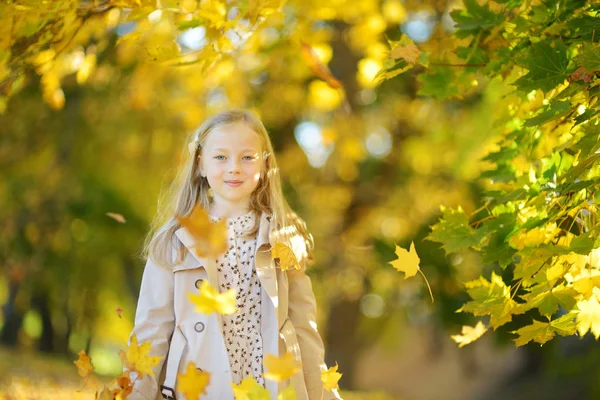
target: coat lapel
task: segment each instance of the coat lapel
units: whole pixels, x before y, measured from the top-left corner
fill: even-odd
[[[203,267],[207,273],[209,282],[213,288],[218,288],[218,278],[214,259],[205,257],[198,256],[194,248],[194,239],[187,229],[181,226],[175,233],[175,234],[189,251],[185,258],[181,269],[191,269],[199,267]]]
[[[260,221],[255,252],[255,264],[256,270],[262,285],[269,297],[270,297],[277,313],[278,307],[278,293],[276,272],[274,267],[274,263],[271,262],[271,245],[269,241],[270,223],[271,216],[264,213],[261,213]]]

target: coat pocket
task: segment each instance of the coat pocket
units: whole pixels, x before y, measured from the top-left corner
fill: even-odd
[[[175,393],[175,385],[181,359],[187,344],[187,340],[179,325],[175,329],[171,341],[169,351],[167,356],[165,378],[160,387],[163,398],[173,398]]]

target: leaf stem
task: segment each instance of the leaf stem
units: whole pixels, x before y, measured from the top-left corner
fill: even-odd
[[[425,281],[429,291],[429,293],[433,304],[434,300],[434,299],[430,285],[426,277],[420,268],[418,270],[419,272],[423,277]]]

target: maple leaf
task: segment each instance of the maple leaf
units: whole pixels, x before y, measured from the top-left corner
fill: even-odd
[[[224,219],[215,223],[211,221],[209,216],[205,210],[200,206],[195,206],[189,217],[183,216],[175,216],[181,225],[185,227],[194,239],[193,249],[199,257],[216,257],[227,250],[227,230]]]
[[[591,296],[589,300],[582,300],[576,303],[579,311],[576,318],[577,331],[581,336],[585,335],[590,330],[596,339],[597,340],[600,336],[600,304],[595,296]]]
[[[210,373],[198,370],[193,362],[190,361],[187,366],[184,374],[178,374],[177,379],[177,390],[183,393],[187,400],[197,400],[201,394],[206,394],[206,388],[210,382]]]
[[[248,376],[238,385],[230,383],[233,390],[235,399],[238,400],[270,400],[270,395],[268,390],[261,385],[252,377]]]
[[[562,336],[574,335],[576,329],[575,322],[574,313],[569,313],[555,320],[547,322],[542,322],[534,320],[532,324],[521,328],[512,332],[520,336],[515,341],[516,346],[521,346],[526,344],[532,340],[541,344],[545,343],[552,339],[555,335],[557,333]]]
[[[419,57],[420,51],[417,46],[413,43],[409,43],[406,45],[401,45],[396,47],[391,50],[390,55],[391,58],[396,59],[401,58],[408,62],[413,64],[417,62]]]
[[[461,347],[471,343],[478,339],[486,332],[488,328],[479,320],[475,327],[467,326],[462,326],[461,334],[457,335],[452,335],[451,338]]]
[[[397,270],[405,273],[405,279],[416,275],[417,272],[421,273],[427,285],[433,303],[434,300],[430,285],[427,279],[419,267],[420,259],[415,249],[414,242],[415,241],[411,242],[410,251],[404,249],[396,245],[395,253],[398,258],[390,262],[389,263]]]
[[[148,374],[155,377],[152,367],[156,366],[163,357],[159,356],[148,356],[151,349],[151,342],[145,342],[138,346],[137,336],[133,334],[130,341],[130,344],[126,352],[120,350],[119,355],[125,367],[131,371],[135,371],[141,374]]]
[[[187,295],[191,302],[196,305],[196,311],[206,314],[210,314],[216,312],[225,315],[231,315],[237,311],[236,304],[236,293],[234,289],[227,290],[226,292],[220,293],[214,288],[210,284],[207,280],[204,279],[199,289],[199,294],[189,293]]]
[[[416,275],[419,270],[420,259],[415,249],[414,242],[411,242],[410,251],[405,250],[397,245],[396,246],[395,252],[398,258],[398,259],[389,262],[395,269],[401,272],[405,272],[405,279]]]
[[[510,288],[503,282],[501,277],[492,272],[491,280],[489,281],[482,277],[476,280],[465,283],[466,290],[473,300],[466,303],[457,311],[462,312],[469,312],[476,316],[491,315],[490,324],[494,329],[512,320],[512,315],[523,312],[517,308],[517,303],[510,297]]]
[[[301,364],[295,362],[292,353],[287,353],[280,358],[268,353],[264,362],[266,370],[264,374],[265,378],[279,382],[289,378],[300,370]]]
[[[276,242],[271,251],[271,255],[272,259],[279,259],[279,264],[282,271],[290,270],[295,269],[299,270],[301,268],[295,255],[291,248],[284,243],[280,242]]]
[[[78,360],[74,361],[74,363],[77,367],[78,373],[81,377],[85,377],[90,373],[92,372],[94,368],[92,364],[91,365],[91,360],[89,356],[86,354],[84,350],[81,350],[78,354]]]
[[[325,389],[330,390],[339,389],[338,384],[339,379],[344,375],[338,372],[338,364],[335,365],[326,370],[321,372],[321,381],[323,382]]]

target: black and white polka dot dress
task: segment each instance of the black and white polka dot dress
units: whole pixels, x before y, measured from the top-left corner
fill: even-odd
[[[216,259],[217,265],[219,288],[221,292],[231,289],[235,289],[237,294],[236,306],[239,310],[231,315],[222,315],[222,328],[231,367],[233,383],[240,384],[243,379],[249,376],[255,378],[258,383],[265,386],[263,375],[263,346],[261,332],[261,284],[254,265],[254,252],[256,244],[256,238],[240,237],[242,233],[250,231],[256,222],[257,217],[256,212],[252,211],[244,215],[226,220],[228,232],[228,250]],[[222,218],[211,216],[212,221],[218,221]]]

